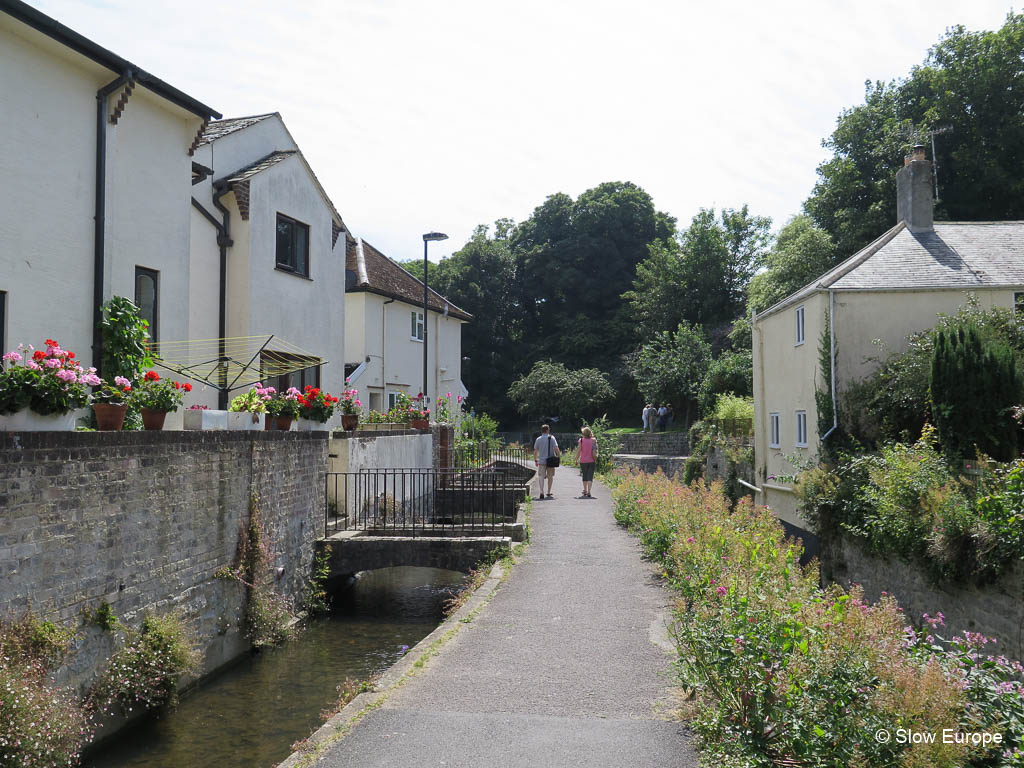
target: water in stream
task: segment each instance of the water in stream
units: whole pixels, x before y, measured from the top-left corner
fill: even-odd
[[[149,720],[114,737],[114,743],[86,759],[87,768],[269,768],[288,756],[291,744],[308,736],[321,723],[320,712],[337,701],[336,686],[346,678],[362,680],[385,670],[441,622],[444,601],[461,587],[464,577],[457,573],[432,569],[402,567],[361,574],[353,588],[339,599],[336,615],[311,623],[293,643],[244,659],[182,697],[176,710],[158,719]]]

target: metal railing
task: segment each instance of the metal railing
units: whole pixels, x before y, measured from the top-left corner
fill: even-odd
[[[397,536],[492,535],[508,523],[515,522],[518,506],[528,490],[521,476],[492,466],[466,470],[450,469],[367,469],[357,472],[327,473],[325,484],[326,507],[324,537],[340,531],[355,530],[377,535]]]
[[[468,446],[464,444],[451,452],[451,469],[464,470],[492,466],[497,462],[518,463],[532,461],[533,457],[532,450],[521,446],[509,446],[505,445],[495,448],[491,447],[485,440]]]

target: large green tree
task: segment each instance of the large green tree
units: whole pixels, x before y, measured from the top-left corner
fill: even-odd
[[[936,141],[940,198],[935,218],[953,220],[995,220],[1024,218],[1024,51],[1024,14],[1011,13],[999,31],[969,32],[961,26],[952,27],[928,53],[923,64],[912,69],[907,77],[887,83],[867,83],[864,103],[842,112],[832,135],[823,143],[834,155],[818,167],[819,180],[805,206],[806,212],[834,239],[840,257],[847,257],[895,224],[895,175],[907,150],[916,142],[928,143],[928,131],[948,128]]]
[[[650,338],[656,333],[674,330],[683,321],[711,328],[727,325],[743,312],[747,282],[763,262],[770,239],[770,219],[751,215],[746,205],[739,209],[724,209],[719,218],[713,209],[702,209],[693,219],[688,229],[674,238],[652,244],[648,258],[637,267],[632,289],[624,294],[632,309],[632,314],[643,339]]]
[[[711,347],[700,328],[683,321],[673,331],[662,331],[641,346],[631,358],[632,372],[640,392],[649,401],[672,403],[679,416],[685,416],[685,423],[690,423],[696,411],[697,402],[711,359]]]
[[[512,383],[508,390],[508,395],[520,413],[528,417],[545,418],[557,415],[575,425],[598,417],[615,393],[604,373],[595,369],[572,370],[561,364],[548,361],[537,361],[529,372]]]
[[[793,218],[779,232],[774,246],[765,259],[766,270],[752,277],[747,288],[749,309],[756,313],[767,309],[809,283],[830,269],[836,262],[836,249],[828,233],[816,227],[810,217],[801,215]]]

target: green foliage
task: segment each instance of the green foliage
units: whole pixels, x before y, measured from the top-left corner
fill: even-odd
[[[130,404],[138,408],[145,408],[156,411],[172,412],[177,411],[183,401],[185,393],[191,391],[192,387],[187,383],[183,385],[179,383],[166,378],[162,378],[154,371],[148,371],[133,389],[130,395]]]
[[[762,312],[811,282],[834,266],[837,261],[836,249],[828,233],[816,227],[810,217],[802,214],[792,218],[780,231],[772,249],[765,258],[765,271],[753,276],[747,287],[749,309],[755,313]]]
[[[718,396],[712,413],[713,419],[722,420],[754,419],[754,404],[752,396],[742,397],[727,393]]]
[[[585,426],[589,426],[596,441],[597,453],[595,471],[601,474],[606,474],[612,471],[612,456],[621,451],[621,442],[616,434],[611,431],[611,424],[606,414],[585,424]]]
[[[116,616],[109,602],[103,599],[94,611],[84,607],[82,613],[86,622],[93,624],[98,627],[107,632],[111,632],[119,628],[123,628]]]
[[[677,414],[682,415],[679,404],[685,404],[686,424],[690,420],[711,360],[711,348],[699,328],[683,322],[673,332],[663,331],[644,344],[631,359],[631,371],[644,398],[652,402],[670,402],[676,405]]]
[[[315,555],[312,573],[308,581],[303,601],[303,607],[309,616],[324,615],[330,611],[330,596],[326,589],[326,585],[331,573],[330,563],[332,554],[332,547],[328,545]]]
[[[99,325],[101,331],[102,351],[102,362],[101,369],[104,377],[109,381],[113,381],[116,376],[121,376],[133,382],[138,380],[143,370],[154,365],[154,361],[148,349],[148,322],[141,317],[138,307],[130,300],[122,296],[114,296],[102,306],[103,315]]]
[[[679,681],[695,697],[688,710],[700,738],[704,760],[730,766],[907,766],[978,767],[997,764],[1004,749],[1017,751],[1024,735],[1018,665],[982,652],[987,639],[970,634],[947,643],[909,628],[893,597],[869,604],[858,587],[846,593],[837,586],[821,589],[816,569],[799,567],[800,543],[786,539],[781,526],[768,509],[755,507],[746,498],[731,506],[720,486],[682,486],[660,475],[633,475],[622,477],[614,492],[616,519],[638,536],[648,556],[662,567],[669,586],[679,594],[674,634]],[[880,729],[897,727],[936,734],[968,723],[983,723],[1002,734],[1006,742],[993,749],[969,749],[962,745],[883,742],[870,736]],[[928,624],[942,624],[926,616]]]
[[[0,766],[15,768],[48,768],[52,766],[78,765],[81,749],[91,738],[92,723],[90,714],[70,689],[60,688],[52,684],[51,671],[64,659],[74,634],[60,625],[39,619],[28,610],[21,618],[11,621],[0,621]]]
[[[94,684],[90,696],[95,706],[105,711],[114,706],[126,715],[137,708],[152,709],[175,704],[179,677],[194,674],[198,671],[201,657],[193,630],[189,627],[180,613],[173,612],[160,616],[146,616],[138,631],[127,629],[126,644],[110,658],[106,668]]]
[[[522,414],[545,417],[557,415],[573,423],[593,417],[615,394],[605,374],[595,369],[570,370],[560,363],[538,361],[528,374],[516,380],[508,389],[508,395]]]
[[[895,173],[903,164],[903,156],[912,144],[927,141],[927,131],[949,125],[950,131],[936,138],[941,199],[936,211],[936,219],[991,221],[1018,218],[1024,206],[1024,176],[1020,172],[1020,160],[1024,147],[1024,126],[1018,117],[1024,109],[1024,91],[1018,84],[1024,73],[1024,15],[1010,13],[1000,31],[967,32],[961,25],[951,28],[929,52],[924,63],[913,68],[907,77],[887,83],[866,83],[864,103],[842,112],[833,135],[824,143],[835,155],[818,167],[819,180],[804,207],[816,224],[832,236],[840,256],[846,258],[891,226],[895,220]]]
[[[953,457],[968,457],[979,451],[1004,462],[1017,454],[1018,427],[1011,414],[1011,409],[1020,403],[1024,387],[1014,356],[1007,345],[994,340],[985,343],[974,325],[962,325],[954,330],[938,329],[932,359],[930,393],[932,412],[945,450]]]
[[[1018,460],[997,475],[996,482],[977,500],[977,508],[983,533],[981,539],[990,563],[990,570],[997,573],[1002,570],[1001,565],[1021,558],[1024,551],[1024,460]]]
[[[702,209],[693,219],[689,228],[674,239],[652,243],[649,258],[637,266],[633,289],[622,295],[629,302],[642,339],[676,328],[682,322],[710,326],[726,325],[742,313],[746,284],[761,265],[770,239],[770,219],[753,216],[745,206],[738,210],[724,209],[719,219],[713,209]]]
[[[701,412],[705,414],[711,412],[720,396],[724,394],[731,394],[739,396],[752,396],[752,356],[749,348],[738,351],[726,350],[710,362],[700,387],[699,398]]]

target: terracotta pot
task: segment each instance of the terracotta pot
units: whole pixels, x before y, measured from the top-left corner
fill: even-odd
[[[359,414],[341,414],[341,421],[343,429],[347,431],[353,431],[358,427],[359,419]]]
[[[293,420],[291,417],[279,416],[275,418],[275,429],[279,431],[289,431]]]
[[[270,431],[275,429],[275,426],[277,417],[272,416],[268,414],[265,416],[265,420],[264,427],[265,431]]]
[[[429,429],[429,421],[425,419],[413,419],[410,423],[410,427],[413,429]]]
[[[127,404],[115,405],[107,403],[94,403],[92,407],[95,414],[97,425],[97,430],[102,431],[119,431],[122,429],[127,409]]]
[[[166,411],[159,411],[146,408],[141,408],[141,414],[145,430],[150,431],[158,431],[163,429],[167,413]]]

